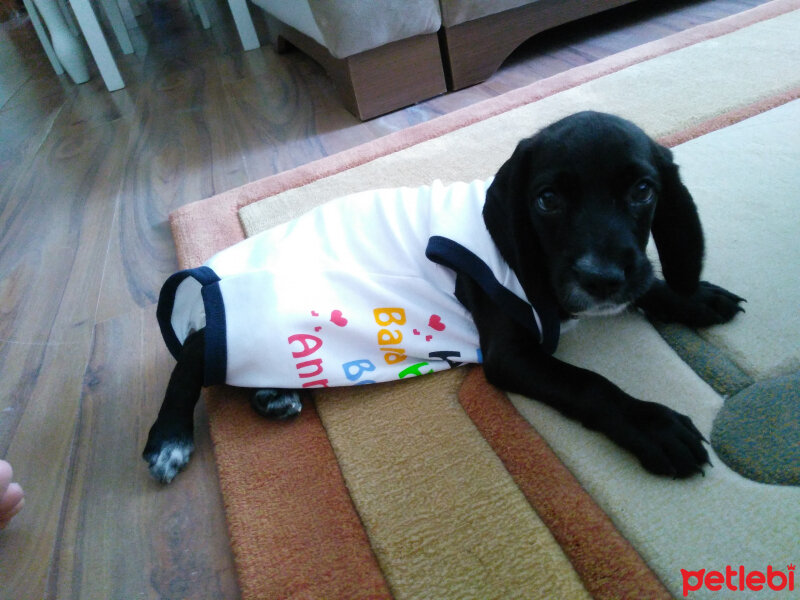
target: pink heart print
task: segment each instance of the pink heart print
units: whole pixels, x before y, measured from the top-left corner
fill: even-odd
[[[428,325],[433,329],[440,332],[445,330],[446,326],[442,321],[440,316],[435,314],[430,317]]]
[[[347,325],[348,321],[343,315],[341,310],[332,310],[330,321],[334,324],[340,327],[344,327]]]

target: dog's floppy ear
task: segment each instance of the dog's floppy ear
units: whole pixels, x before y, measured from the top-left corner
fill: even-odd
[[[702,228],[693,198],[681,180],[670,150],[655,143],[653,149],[659,169],[662,187],[657,203],[651,227],[652,234],[658,253],[665,281],[674,291],[687,295],[693,293],[699,284],[704,252],[704,240]]]
[[[548,279],[545,254],[531,219],[529,186],[535,167],[535,150],[540,140],[541,133],[533,137],[524,139],[518,144],[511,157],[501,166],[487,191],[483,214],[485,224],[500,253],[515,273],[528,299],[535,307],[542,324],[542,348],[549,353],[554,352],[558,342],[560,314],[558,305]]]
[[[527,185],[533,168],[532,157],[536,136],[521,140],[509,159],[501,166],[487,192],[485,205],[483,211],[484,220],[491,235],[501,254],[521,280],[526,279],[524,271],[526,264],[542,264],[536,259],[542,252],[535,235],[532,231],[528,231],[530,219],[527,215]]]

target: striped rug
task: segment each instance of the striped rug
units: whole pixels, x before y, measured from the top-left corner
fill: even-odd
[[[411,381],[325,391],[305,400],[303,415],[291,423],[271,423],[253,416],[244,391],[219,386],[205,391],[214,449],[243,598],[614,598],[727,597],[705,573],[734,569],[728,583],[744,587],[734,597],[791,597],[789,564],[798,563],[800,487],[791,484],[795,469],[790,430],[780,482],[764,467],[752,474],[721,452],[708,476],[675,483],[652,477],[611,444],[527,398],[508,397],[487,384],[479,368],[463,368]],[[664,332],[664,338],[636,314],[578,329],[579,337],[564,338],[561,357],[605,373],[628,390],[690,413],[710,437],[716,415],[735,405],[736,393],[794,375],[800,369],[799,346],[791,343],[800,296],[795,280],[777,294],[789,312],[781,325],[760,318],[759,288],[750,291],[731,263],[748,259],[718,251],[737,223],[714,224],[717,187],[705,184],[722,165],[717,156],[747,147],[754,131],[766,131],[772,151],[797,172],[796,145],[781,146],[782,134],[800,122],[800,0],[776,0],[744,13],[633,49],[310,164],[179,209],[170,218],[182,268],[199,265],[215,251],[332,198],[364,189],[470,179],[492,175],[520,139],[563,115],[590,107],[631,118],[675,151],[709,228],[708,277],[750,298],[747,315],[732,329],[704,333]],[[774,186],[790,200],[768,210],[776,224],[799,222],[795,185]],[[773,570],[785,577],[784,589],[748,590],[740,573]],[[737,184],[741,190],[772,166],[755,162],[755,152],[738,154],[740,173],[755,168]],[[731,380],[717,365],[733,363],[742,383],[731,392],[712,387],[714,380]],[[779,227],[765,230],[763,244],[777,246]],[[796,420],[790,383],[785,411]],[[705,360],[710,351],[719,352],[720,360]],[[771,274],[767,263],[753,270]],[[609,354],[587,351],[587,344]]]

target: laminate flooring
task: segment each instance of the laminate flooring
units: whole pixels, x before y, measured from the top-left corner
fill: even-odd
[[[90,81],[80,87],[54,74],[26,17],[0,24],[0,455],[11,462],[26,493],[26,508],[0,536],[0,599],[17,600],[47,598],[238,598],[238,591],[202,401],[197,411],[197,449],[191,465],[167,488],[151,480],[139,456],[173,364],[159,336],[154,308],[161,282],[178,267],[166,216],[176,207],[339,151],[619,51],[762,4],[764,0],[642,1],[547,32],[526,43],[487,82],[363,123],[343,110],[323,69],[298,52],[277,56],[269,46],[243,53],[224,2],[212,7],[213,27],[206,31],[178,0],[149,1],[133,33],[135,55],[116,54],[127,87],[109,95],[95,70]]]

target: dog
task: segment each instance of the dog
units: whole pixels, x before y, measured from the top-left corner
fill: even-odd
[[[428,280],[419,290],[402,278],[403,287],[411,287],[408,302],[436,297],[447,306],[448,333],[455,331],[447,343],[473,333],[478,343],[473,357],[468,341],[460,349],[427,353],[423,362],[406,361],[408,350],[392,345],[404,339],[423,347],[424,309],[406,311],[387,301],[372,311],[383,361],[362,360],[343,363],[345,383],[363,383],[381,368],[404,368],[394,378],[422,374],[468,362],[481,362],[489,382],[502,389],[544,402],[592,430],[598,431],[635,456],[650,473],[679,479],[700,473],[709,460],[704,437],[688,417],[660,404],[634,398],[597,373],[565,363],[553,356],[560,329],[576,318],[613,315],[632,306],[653,319],[702,327],[728,322],[742,310],[743,298],[701,279],[705,242],[695,203],[681,180],[670,150],[654,142],[636,125],[617,116],[589,111],[571,115],[522,140],[491,181],[458,189],[476,199],[470,210],[453,210],[454,203],[441,202],[429,210],[447,213],[433,217],[446,229],[452,221],[464,221],[463,243],[440,235],[430,235],[424,258],[400,260],[403,273],[410,261],[421,264]],[[149,433],[143,456],[156,480],[169,483],[188,462],[193,448],[193,411],[203,385],[223,380],[233,361],[252,363],[256,341],[248,341],[240,360],[232,350],[221,352],[229,363],[220,370],[216,350],[233,327],[250,334],[252,320],[268,310],[250,311],[253,296],[270,306],[299,304],[317,288],[296,290],[302,279],[290,268],[286,298],[278,291],[248,293],[238,306],[219,287],[217,270],[226,270],[226,258],[167,281],[158,307],[166,342],[177,359],[159,414]],[[319,324],[307,333],[279,334],[297,364],[283,368],[295,379],[282,380],[241,375],[232,384],[258,388],[250,401],[257,412],[270,418],[290,418],[301,411],[300,388],[329,385],[322,358],[311,358],[323,345]],[[371,205],[359,203],[346,220],[359,222],[352,236],[366,242],[370,262],[381,249],[395,253],[393,220],[408,221],[411,203],[393,203],[394,218],[381,208],[376,223],[358,221]],[[223,295],[229,306],[227,324],[210,325],[216,308],[173,298],[178,291],[205,286],[204,299]],[[345,243],[336,214],[303,221],[314,231],[326,246]],[[657,278],[645,251],[651,233],[658,253],[663,279]],[[335,309],[325,325],[329,331],[348,324],[345,313]],[[177,305],[200,318],[189,325],[175,325]],[[437,335],[445,329],[443,316],[432,314],[425,331]],[[271,369],[274,352],[263,352],[265,363],[254,363],[258,376]],[[336,275],[357,286],[361,272],[348,279],[349,266]],[[307,317],[321,323],[325,316],[312,309]],[[292,245],[283,236],[273,249]],[[280,315],[266,329],[281,327]],[[464,244],[484,244],[483,249],[464,248]],[[377,245],[369,238],[381,235]]]

